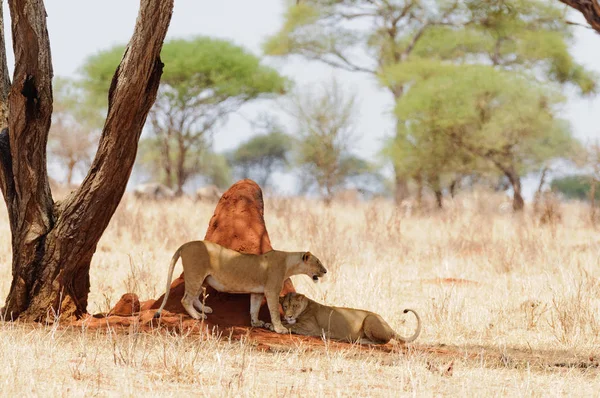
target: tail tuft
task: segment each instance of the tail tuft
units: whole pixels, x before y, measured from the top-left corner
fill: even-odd
[[[153,319],[157,319],[160,318],[161,315],[159,311],[158,311],[154,314]]]

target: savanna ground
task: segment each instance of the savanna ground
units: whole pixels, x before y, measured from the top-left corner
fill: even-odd
[[[588,221],[588,208],[580,204],[561,204],[562,221],[543,224],[530,211],[521,217],[510,214],[505,198],[473,192],[448,203],[445,211],[411,214],[388,203],[335,204],[330,208],[306,199],[265,199],[265,218],[273,246],[282,250],[311,250],[331,271],[319,285],[302,276],[293,277],[297,290],[325,304],[365,308],[379,313],[400,332],[408,336],[414,328],[414,320],[400,311],[407,306],[418,310],[423,318],[423,331],[418,340],[407,348],[393,347],[390,352],[344,344],[309,347],[301,343],[260,349],[250,339],[232,340],[225,336],[181,335],[163,331],[141,332],[134,329],[119,333],[49,325],[0,323],[0,393],[5,396],[133,396],[142,395],[173,396],[183,394],[226,396],[388,396],[409,395],[528,396],[597,395],[600,390],[600,236]],[[136,292],[142,299],[157,298],[163,292],[170,256],[182,242],[203,238],[215,205],[200,204],[184,198],[173,202],[143,203],[126,196],[100,242],[92,264],[89,312],[105,312],[126,292]],[[3,207],[0,214],[0,300],[6,297],[11,281],[11,251],[7,215]]]

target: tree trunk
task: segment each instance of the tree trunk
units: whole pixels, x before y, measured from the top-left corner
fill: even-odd
[[[408,183],[406,177],[397,173],[396,172],[395,179],[395,186],[394,199],[396,205],[400,205],[403,201],[407,199],[409,195],[408,190]]]
[[[546,177],[549,170],[548,167],[544,167],[542,170],[538,187],[534,195],[534,200],[533,205],[534,213],[538,213],[539,209],[540,201],[541,200],[543,187],[546,181]]]
[[[6,128],[8,128],[8,95],[11,84],[8,69],[6,55],[6,45],[4,35],[3,3],[4,1],[0,0],[0,131],[2,131]],[[2,178],[0,175],[0,182]]]
[[[8,319],[51,321],[57,317],[79,317],[86,313],[89,288],[89,272],[90,262],[99,240],[122,197],[133,166],[140,134],[150,108],[155,100],[163,65],[159,56],[171,16],[173,0],[156,1],[141,0],[139,14],[133,35],[111,83],[107,118],[96,155],[88,174],[77,191],[64,202],[55,204],[51,196],[46,167],[46,146],[52,110],[52,67],[43,0],[18,1],[9,0],[15,57],[15,73],[8,101],[9,117],[9,129],[0,133],[0,185],[7,204],[11,227],[13,256],[12,267],[13,278],[5,306],[0,312]]]
[[[421,174],[421,172],[414,177],[417,183],[416,206],[419,211],[423,210],[423,178]]]
[[[434,195],[435,193],[437,207],[440,209],[443,209],[443,194],[441,190],[442,189],[437,188],[435,189],[434,190]]]
[[[456,189],[458,186],[459,178],[453,179],[449,186],[449,191],[451,198],[454,198],[456,193]]]
[[[178,144],[177,151],[176,189],[176,195],[180,197],[183,193],[183,187],[186,181],[187,177],[187,173],[186,168],[185,161],[187,154],[187,149],[185,145],[184,138],[181,132],[177,136]]]
[[[522,196],[521,179],[517,172],[511,167],[504,169],[504,172],[510,183],[513,189],[513,211],[518,212],[523,211],[524,207],[524,200]]]
[[[433,189],[436,200],[436,202],[438,209],[443,209],[443,193],[442,191],[440,177],[438,176],[434,176],[429,179],[433,182]]]
[[[67,168],[68,168],[67,173],[67,184],[70,188],[71,185],[74,172],[74,169],[76,164],[74,161],[70,160],[68,163]]]

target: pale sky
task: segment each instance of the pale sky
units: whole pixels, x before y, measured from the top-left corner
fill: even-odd
[[[140,2],[131,0],[105,0],[96,2],[76,0],[52,0],[46,2],[48,25],[55,76],[72,76],[87,56],[116,44],[123,44],[130,40]],[[177,0],[167,38],[204,35],[228,39],[251,50],[258,55],[261,51],[261,44],[267,36],[277,31],[282,22],[285,0],[221,0],[215,1]],[[383,138],[391,134],[392,128],[390,113],[393,106],[391,96],[379,89],[373,78],[367,75],[336,70],[314,61],[310,62],[299,58],[285,60],[269,59],[267,63],[294,80],[298,86],[317,84],[331,79],[334,74],[343,85],[357,93],[360,104],[357,131],[362,137],[356,150],[364,157],[371,158],[378,152]],[[600,136],[598,121],[600,114],[600,98],[580,99],[571,94],[562,116],[571,122],[576,136],[585,141]],[[215,150],[222,151],[236,147],[239,142],[247,139],[251,132],[247,121],[257,116],[260,111],[273,108],[267,104],[258,104],[245,107],[214,135]],[[577,61],[600,74],[600,35],[589,29],[576,27],[576,38],[572,52]],[[5,2],[4,10],[9,66],[12,70],[13,61],[8,8]],[[583,17],[572,11],[570,20],[584,23]]]

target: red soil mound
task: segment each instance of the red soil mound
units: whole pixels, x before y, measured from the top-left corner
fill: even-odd
[[[264,204],[261,189],[253,180],[245,179],[234,184],[222,196],[209,223],[205,239],[237,251],[256,254],[262,254],[271,250],[272,248],[264,220]],[[206,304],[213,309],[213,314],[209,314],[205,324],[222,328],[229,328],[235,326],[250,326],[250,302],[248,294],[233,294],[221,293],[208,286]],[[134,322],[141,322],[142,324],[155,323],[151,317],[163,301],[164,294],[156,300],[150,300],[136,306],[131,304],[138,298],[131,294],[126,294],[108,314],[108,318],[99,321],[100,326],[128,326]],[[184,293],[184,281],[183,274],[172,282],[169,296],[160,321],[161,326],[182,328],[184,322],[186,328],[199,328],[200,323],[191,319],[180,303]],[[271,322],[267,307],[263,302],[259,316],[265,322]],[[287,279],[281,295],[295,291],[291,281]],[[141,310],[140,317],[135,320],[122,318]]]

